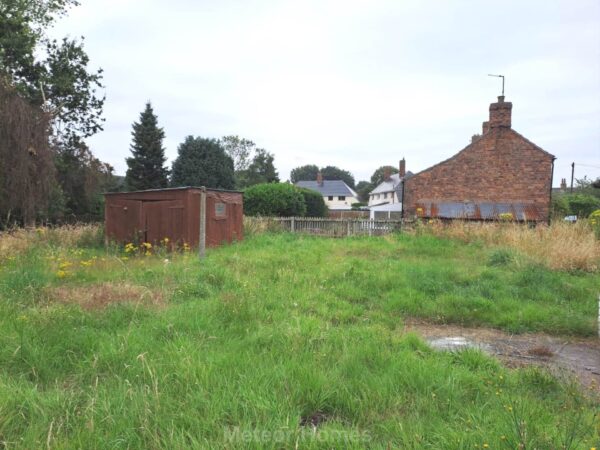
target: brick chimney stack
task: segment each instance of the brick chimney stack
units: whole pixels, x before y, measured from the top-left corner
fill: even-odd
[[[567,189],[567,187],[566,178],[562,178],[561,181],[560,187],[561,191],[566,191]]]
[[[391,172],[390,168],[387,166],[385,166],[384,169],[384,173],[383,175],[384,181],[388,181],[390,180]]]
[[[482,134],[484,134],[489,131],[490,126],[489,125],[489,121],[484,121],[482,124]]]
[[[318,171],[317,176],[317,182],[318,186],[323,186],[323,177],[320,171],[319,173]]]
[[[399,163],[399,174],[400,178],[403,178],[405,176],[406,172],[406,165],[405,160],[406,159],[402,158]]]
[[[490,114],[489,125],[490,128],[500,128],[502,127],[507,128],[511,128],[511,120],[512,102],[504,102],[505,96],[498,96],[498,102],[490,104],[489,111]]]

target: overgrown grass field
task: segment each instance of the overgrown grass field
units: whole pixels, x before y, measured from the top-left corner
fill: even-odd
[[[192,252],[168,253],[156,248],[140,253],[99,246],[98,230],[92,227],[49,239],[41,229],[37,238],[6,244],[0,262],[0,445],[6,448],[462,448],[589,449],[599,444],[598,399],[574,383],[556,379],[540,369],[508,369],[481,352],[440,353],[429,348],[419,337],[404,332],[404,321],[410,318],[472,326],[491,326],[515,332],[537,331],[561,335],[593,336],[596,332],[597,298],[600,286],[597,272],[552,270],[512,250],[429,235],[398,235],[374,238],[326,239],[285,234],[266,234],[249,237],[243,242],[210,251],[202,262]]]

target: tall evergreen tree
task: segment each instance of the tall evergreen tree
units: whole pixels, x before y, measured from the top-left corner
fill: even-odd
[[[163,128],[158,127],[157,117],[154,113],[151,105],[148,101],[144,110],[140,115],[140,121],[134,123],[132,131],[133,141],[130,148],[133,156],[126,159],[128,167],[126,174],[126,185],[129,190],[138,190],[158,188],[164,188],[168,186],[168,180],[169,170],[164,166],[166,159],[162,143],[165,135]]]
[[[172,165],[172,186],[203,186],[210,188],[232,189],[235,187],[234,166],[233,160],[225,151],[218,140],[189,136],[178,146],[178,156]]]

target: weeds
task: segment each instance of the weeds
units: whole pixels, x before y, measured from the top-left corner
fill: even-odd
[[[544,372],[506,369],[487,355],[473,350],[457,354],[436,353],[414,334],[403,334],[403,318],[420,317],[434,321],[489,325],[509,330],[594,335],[597,281],[594,274],[555,272],[539,265],[515,268],[513,263],[487,266],[495,250],[432,236],[395,235],[382,238],[323,239],[282,233],[255,236],[235,245],[210,250],[202,262],[187,252],[170,252],[168,264],[161,253],[127,255],[123,246],[107,251],[97,246],[71,247],[79,240],[67,237],[64,244],[27,234],[35,243],[0,264],[0,439],[7,448],[227,448],[482,448],[524,443],[530,448],[592,448],[600,437],[590,424],[597,419],[597,403],[566,388],[561,381]],[[57,277],[62,263],[69,276]],[[514,417],[505,405],[517,410]]]
[[[530,260],[554,270],[560,270],[573,271],[578,270],[592,272],[598,271],[600,267],[600,243],[594,235],[594,231],[586,221],[580,221],[574,224],[555,221],[551,226],[539,225],[533,228],[513,222],[503,223],[483,223],[460,221],[454,221],[446,225],[438,221],[434,221],[422,227],[424,233],[429,233],[437,236],[458,239],[464,242],[479,242],[497,247],[507,247],[515,250]]]

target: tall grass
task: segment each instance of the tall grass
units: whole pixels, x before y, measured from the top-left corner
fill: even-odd
[[[30,249],[50,246],[66,248],[89,247],[99,247],[103,245],[104,241],[104,227],[100,224],[75,224],[56,227],[22,228],[16,228],[12,230],[4,231],[0,231],[0,259],[14,258],[16,256],[25,252]]]
[[[150,255],[108,251],[92,244],[82,248],[76,242],[89,242],[76,230],[61,243],[30,233],[35,244],[0,263],[0,443],[4,448],[185,448],[308,449],[343,448],[590,448],[597,445],[597,398],[583,395],[578,386],[537,369],[509,370],[481,352],[436,353],[415,335],[404,333],[403,319],[414,316],[436,321],[495,326],[514,331],[545,331],[560,334],[593,335],[598,282],[594,274],[557,272],[539,266],[515,267],[511,259],[483,246],[430,236],[397,235],[378,238],[325,239],[284,233],[255,236],[233,245],[211,250],[201,262],[192,253]],[[69,276],[57,276],[66,263]]]
[[[542,224],[532,228],[522,224],[497,222],[487,223],[456,221],[447,224],[437,221],[422,226],[420,230],[437,236],[458,239],[464,242],[481,242],[487,245],[511,248],[523,254],[533,261],[555,270],[578,270],[590,272],[598,271],[600,267],[600,241],[596,239],[593,228],[584,220],[574,224],[557,221],[548,226]]]

